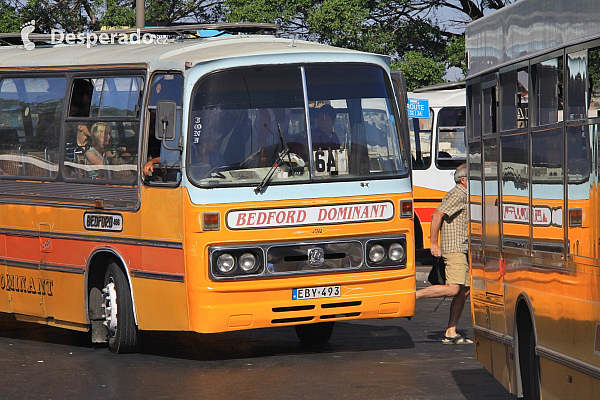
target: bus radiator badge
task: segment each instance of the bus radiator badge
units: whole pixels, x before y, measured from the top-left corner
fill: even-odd
[[[314,267],[319,267],[323,265],[324,263],[324,251],[322,248],[316,247],[317,248],[312,248],[308,250],[308,262],[309,266]]]

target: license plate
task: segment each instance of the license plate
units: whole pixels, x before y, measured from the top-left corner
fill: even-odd
[[[307,288],[299,288],[293,289],[292,294],[292,300],[313,299],[321,298],[340,297],[341,295],[341,291],[339,285],[335,286],[330,286]]]

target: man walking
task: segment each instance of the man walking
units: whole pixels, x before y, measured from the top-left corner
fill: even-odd
[[[466,164],[462,164],[456,170],[454,176],[456,186],[448,192],[437,209],[433,212],[430,232],[431,240],[430,253],[436,257],[443,257],[445,263],[446,279],[446,285],[432,285],[416,292],[416,299],[449,296],[453,296],[448,325],[442,344],[473,344],[471,340],[461,336],[456,331],[456,326],[459,320],[470,292],[469,275],[469,266],[467,256],[468,217],[467,212],[467,173]],[[441,242],[438,246],[438,234],[441,230]]]

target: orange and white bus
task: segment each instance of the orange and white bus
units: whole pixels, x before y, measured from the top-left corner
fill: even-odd
[[[323,342],[330,338],[335,321],[412,316],[414,312],[415,286],[412,197],[405,122],[395,99],[388,58],[259,33],[277,28],[268,24],[218,24],[146,29],[130,37],[131,30],[97,32],[97,39],[64,34],[69,44],[49,35],[29,35],[29,44],[0,47],[0,312],[13,313],[17,319],[91,332],[93,342],[106,342],[113,353],[136,350],[139,330],[192,331],[204,333],[295,325],[300,341]],[[209,28],[232,34],[200,39],[196,30]],[[18,40],[18,35],[7,34],[4,42]]]
[[[447,192],[455,186],[453,175],[456,167],[466,162],[465,127],[466,123],[465,82],[454,82],[435,85],[418,89],[408,93],[408,101],[413,103],[417,100],[428,105],[429,113],[423,113],[426,118],[420,116],[409,117],[409,125],[411,145],[415,223],[415,250],[428,250],[430,246],[430,234],[431,216]]]
[[[598,188],[600,135],[600,26],[597,22],[597,2],[522,0],[469,24],[466,33],[466,46],[469,62],[467,85],[470,222],[471,298],[477,358],[511,393],[529,399],[593,399],[600,393],[600,223]]]

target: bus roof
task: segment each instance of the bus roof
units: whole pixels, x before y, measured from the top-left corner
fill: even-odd
[[[463,88],[456,89],[427,91],[420,89],[412,92],[408,92],[408,98],[429,100],[429,107],[433,108],[448,107],[462,107],[466,106],[466,99],[464,85]]]
[[[29,51],[20,46],[0,46],[0,70],[4,69],[87,66],[148,64],[151,69],[172,69],[183,70],[197,64],[220,59],[257,55],[296,53],[310,53],[329,52],[362,54],[355,51],[311,42],[280,38],[269,35],[233,35],[219,37],[186,39],[179,41],[171,41],[165,44],[132,44],[97,44],[88,48],[86,43],[69,45],[65,44],[37,46]]]
[[[598,2],[594,0],[520,0],[467,25],[465,36],[465,44],[468,61],[468,77],[472,77],[507,64],[526,59],[572,44],[600,37],[600,21],[598,17]]]

